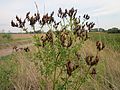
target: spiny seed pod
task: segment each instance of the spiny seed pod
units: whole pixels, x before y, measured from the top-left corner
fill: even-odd
[[[74,8],[71,8],[68,13],[68,15],[71,19],[72,17],[74,12]]]
[[[30,19],[30,25],[32,25],[33,26],[36,22],[34,17],[32,16]]]
[[[59,8],[58,13],[61,14],[62,14],[62,10],[63,9]]]
[[[78,18],[77,18],[75,18],[74,23],[75,28],[77,26],[81,26],[79,25],[80,21]]]
[[[48,20],[48,24],[52,23],[53,21],[54,23],[54,17],[50,16]]]
[[[67,47],[67,48],[71,46],[72,44],[72,40],[68,33],[67,33],[63,31],[62,30],[60,37],[61,44],[63,47]]]
[[[15,27],[18,27],[18,23],[16,23]]]
[[[82,17],[87,20],[91,17],[87,14],[86,14]]]
[[[13,19],[11,22],[11,26],[14,27],[15,27],[15,22],[14,24]]]
[[[88,35],[88,31],[86,29],[85,34],[85,41],[89,38]]]
[[[92,22],[88,24],[88,22],[86,22],[86,25],[89,31],[94,27],[95,23]]]
[[[65,9],[65,13],[67,14],[67,9]]]
[[[66,18],[67,16],[67,9],[65,9],[65,13],[64,11],[63,13],[61,8],[59,8],[58,13],[58,17],[62,18]]]
[[[75,10],[74,11],[73,17],[74,19],[77,13],[77,9]]]
[[[100,41],[97,41],[96,44],[98,50],[100,51],[104,49],[105,47],[104,43]]]
[[[16,20],[20,23],[22,23],[21,19],[16,15]]]
[[[72,73],[72,72],[78,68],[79,66],[80,65],[75,65],[70,61],[68,61],[66,65],[67,71],[67,73],[70,77]]]
[[[47,40],[47,39],[46,35],[42,35],[41,38],[41,40],[44,48],[45,43]]]
[[[61,43],[64,43],[64,40],[66,40],[68,35],[69,34],[63,31],[61,31],[60,38]]]
[[[74,27],[75,32],[76,32],[81,29],[81,26],[80,25],[76,25],[75,29]]]
[[[54,25],[53,26],[56,30],[61,22],[56,23],[54,20]]]
[[[17,46],[13,46],[13,50],[15,50],[16,51],[18,47]]]
[[[49,30],[46,35],[47,41],[51,43],[52,45],[53,43],[53,34],[51,30]]]
[[[40,15],[41,14],[37,13],[35,18],[37,22],[38,20],[38,23],[40,19]]]
[[[26,17],[28,20],[29,22],[29,16],[30,12],[29,11],[26,15]]]
[[[68,43],[66,47],[68,48],[72,45],[72,41],[71,36],[68,40]]]
[[[11,24],[11,26],[14,27],[18,27],[18,23],[14,23],[12,19]]]
[[[66,63],[67,73],[70,77],[71,76],[73,69],[73,65],[74,67],[73,63],[70,62],[72,61],[68,61],[67,65]]]
[[[14,23],[12,19],[11,24],[12,27],[24,28],[25,27],[26,19],[24,19],[23,23],[21,19],[22,18],[19,18],[16,14],[16,19],[18,22],[19,23]]]
[[[52,17],[54,15],[54,11],[53,11],[50,16]]]
[[[45,23],[49,24],[53,22],[54,22],[54,17],[53,16],[54,12],[52,12],[50,16],[48,16],[48,12],[45,16],[44,14],[41,21],[42,26],[43,25],[47,24]]]
[[[91,64],[93,60],[93,57],[95,56],[86,56],[85,60],[87,64],[87,65],[91,65]]]
[[[93,57],[95,56],[86,56],[85,60],[87,64],[87,65],[92,66],[97,65],[99,61],[99,57],[97,55],[94,60]]]
[[[96,65],[97,65],[99,61],[99,57],[97,55],[94,60],[94,61],[91,62],[91,66]]]
[[[92,68],[92,70],[90,74],[91,74],[94,79],[95,77],[95,76],[97,73],[95,68]]]
[[[25,52],[29,52],[31,50],[27,47],[25,48],[24,49]]]
[[[95,67],[94,69],[93,67],[92,70],[91,74],[97,74],[96,71]]]
[[[22,22],[23,28],[25,26],[26,20],[25,18],[24,21]]]

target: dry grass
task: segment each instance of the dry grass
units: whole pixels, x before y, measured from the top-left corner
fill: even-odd
[[[31,38],[35,35],[33,34],[12,34],[12,38],[15,39],[20,39]]]
[[[120,57],[120,53],[116,52],[115,52],[111,49],[109,49],[106,45],[106,48],[102,51],[100,53],[99,58],[100,56],[100,61],[98,65],[96,66],[97,70],[97,75],[95,79],[94,79],[90,76],[89,75],[90,79],[81,86],[80,90],[95,90],[93,89],[100,90],[120,90],[120,79],[119,81],[120,75],[120,63],[119,59]],[[31,47],[31,54],[27,56],[27,54],[23,52],[18,52],[15,56],[13,60],[14,61],[16,62],[18,66],[17,67],[17,71],[16,73],[11,79],[13,85],[16,90],[41,90],[41,87],[40,82],[47,80],[46,81],[45,88],[42,90],[52,90],[52,84],[50,80],[41,76],[40,73],[40,72],[35,64],[35,63],[32,62],[32,58],[30,57],[34,57],[32,53],[36,51],[34,47]],[[83,54],[81,55],[84,60],[85,56],[89,54],[96,55],[96,52],[95,43],[89,40],[88,40],[84,43],[84,47],[79,51]],[[2,61],[1,64],[4,64]]]
[[[120,53],[118,52],[116,52],[111,49],[109,49],[106,45],[106,48],[101,52],[100,53],[100,61],[97,67],[98,68],[98,72],[96,80],[89,81],[91,82],[90,88],[92,84],[92,87],[94,87],[98,90],[120,90],[120,79],[119,81],[120,77],[120,60],[119,62],[120,58],[119,60],[120,56]],[[94,48],[95,46],[95,44],[91,41],[88,40],[85,44],[86,45],[82,48],[81,52],[83,52],[83,58],[87,55],[85,54],[90,54],[95,55],[96,49]],[[90,90],[86,88],[88,88],[88,86],[85,87],[85,84],[82,89],[83,90]]]
[[[16,74],[12,79],[13,85],[15,89],[16,90],[39,90],[40,89],[39,84],[39,82],[40,78],[39,80],[40,77],[38,72],[34,64],[34,63],[29,60],[28,61],[28,57],[27,59],[23,54],[24,53],[18,53],[19,56],[16,57],[16,62],[18,65]]]

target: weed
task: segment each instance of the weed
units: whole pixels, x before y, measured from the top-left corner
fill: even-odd
[[[27,13],[25,19],[23,20],[17,16],[16,17],[17,23],[15,23],[12,19],[11,24],[14,27],[22,28],[24,32],[25,31],[28,32],[25,23],[26,25],[26,20],[28,21],[30,26],[33,28],[34,32],[36,32],[35,25],[38,22],[40,26],[40,30],[44,29],[42,28],[44,27],[48,27],[48,32],[46,33],[42,36],[40,36],[36,34],[34,37],[35,41],[35,45],[37,48],[37,52],[35,52],[35,57],[38,61],[33,60],[40,73],[41,79],[43,81],[40,81],[41,87],[43,90],[47,89],[60,90],[68,89],[67,90],[71,89],[71,84],[75,84],[75,87],[72,88],[73,89],[79,90],[84,83],[88,81],[88,76],[92,74],[95,78],[96,72],[96,68],[95,68],[100,60],[99,57],[99,52],[101,52],[104,48],[105,47],[104,43],[100,41],[96,42],[96,47],[93,47],[97,49],[96,55],[93,56],[87,55],[83,61],[80,60],[81,56],[78,52],[82,47],[87,40],[89,39],[88,32],[89,31],[94,27],[95,23],[87,21],[91,18],[90,17],[87,13],[82,17],[84,18],[76,17],[77,11],[77,9],[72,8],[69,10],[65,9],[64,12],[60,7],[58,11],[58,17],[62,20],[60,21],[55,21],[54,16],[54,11],[49,15],[48,13],[42,16],[40,16],[40,14],[38,10],[37,11],[33,16],[30,16],[30,12]],[[38,90],[33,86],[29,86],[29,84],[31,85],[35,85],[35,84],[24,82],[23,86],[19,84],[19,86],[25,88],[24,84],[28,83],[27,84],[27,85],[30,89],[34,89]],[[83,71],[83,73],[80,72],[81,68]],[[82,23],[80,19],[84,19]],[[24,69],[25,65],[20,70]],[[15,85],[19,82],[17,82],[13,84]],[[77,56],[77,59],[74,58]],[[47,87],[52,86],[49,88]],[[27,65],[26,65],[26,66],[30,67]]]

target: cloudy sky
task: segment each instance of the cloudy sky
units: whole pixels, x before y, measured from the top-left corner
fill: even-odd
[[[95,22],[96,23],[96,27],[101,27],[106,29],[114,27],[116,27],[120,28],[120,0],[0,0],[0,31],[1,33],[4,29],[7,33],[10,29],[11,32],[15,32],[19,30],[10,26],[10,21],[13,19],[15,19],[15,16],[18,15],[21,17],[24,17],[27,12],[30,11],[33,13],[36,12],[34,1],[36,1],[39,7],[40,13],[44,14],[44,3],[45,5],[45,12],[52,12],[54,10],[56,13],[59,7],[60,7],[64,9],[66,8],[69,9],[73,7],[77,9],[78,9],[78,14],[82,16],[82,15],[87,13],[88,14],[91,16],[91,20]]]

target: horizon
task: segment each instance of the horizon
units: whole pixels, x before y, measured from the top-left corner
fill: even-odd
[[[43,15],[44,11],[46,14],[47,12],[50,13],[53,11],[57,12],[58,8],[61,7],[63,9],[67,8],[68,9],[72,8],[73,6],[76,9],[78,9],[78,13],[81,17],[82,16],[85,14],[89,14],[91,18],[90,20],[94,22],[96,24],[94,28],[104,28],[105,30],[111,28],[115,27],[120,28],[120,24],[119,26],[120,20],[120,7],[119,5],[120,1],[118,0],[100,0],[102,1],[96,0],[89,1],[87,0],[68,0],[63,0],[59,1],[55,0],[24,0],[1,0],[0,7],[1,11],[0,12],[0,33],[3,30],[5,30],[5,32],[21,32],[20,29],[14,28],[10,26],[10,24],[11,20],[15,20],[15,16],[17,15],[23,18],[24,18],[25,14],[29,11],[33,14],[36,12],[36,8],[34,2],[38,3],[37,4],[41,15]]]

